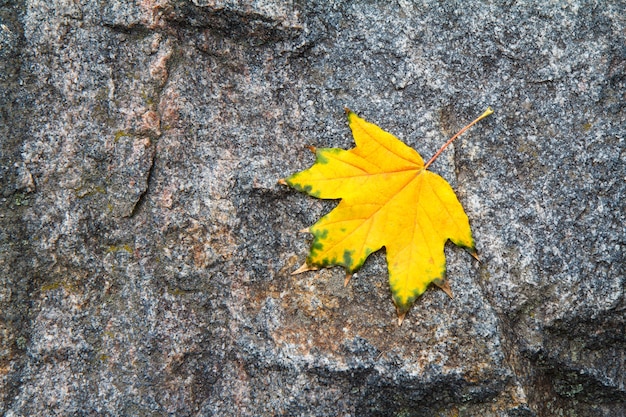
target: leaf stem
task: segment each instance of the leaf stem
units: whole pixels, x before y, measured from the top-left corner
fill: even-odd
[[[493,109],[490,107],[488,107],[483,114],[464,127],[444,144],[435,154],[424,166],[425,171],[435,160],[453,141],[479,121],[485,118],[493,113]]]

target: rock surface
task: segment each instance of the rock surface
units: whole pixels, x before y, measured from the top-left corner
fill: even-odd
[[[623,416],[625,412],[626,137],[626,7],[623,2],[513,2],[205,0],[0,0],[0,413],[9,416],[55,415],[298,416]],[[391,132],[428,157],[454,132],[490,105],[496,112],[448,149],[431,168],[452,183],[468,213],[482,263],[452,245],[446,248],[453,300],[437,289],[425,293],[398,328],[388,286],[383,252],[373,255],[346,289],[340,269],[289,275],[305,259],[310,238],[298,232],[334,206],[333,202],[314,200],[277,184],[277,180],[314,162],[306,146],[352,147],[344,106]]]

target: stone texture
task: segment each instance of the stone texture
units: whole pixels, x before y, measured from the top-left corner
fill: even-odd
[[[626,5],[622,2],[433,2],[174,0],[122,1],[0,0],[0,389],[0,413],[9,416],[51,415],[304,416],[623,416],[625,412],[626,141]],[[398,328],[389,292],[383,253],[374,254],[346,289],[340,269],[289,275],[306,257],[310,238],[297,232],[331,209],[334,202],[315,200],[278,185],[275,181],[314,162],[306,145],[352,147],[344,106],[393,133],[428,157],[454,132],[491,105],[496,112],[448,149],[432,167],[454,186],[469,216],[482,262],[451,246],[446,248],[453,299],[436,290],[426,292]]]

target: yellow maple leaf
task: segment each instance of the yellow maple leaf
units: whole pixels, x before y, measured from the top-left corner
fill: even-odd
[[[306,263],[293,273],[339,265],[345,267],[348,273],[346,285],[352,273],[359,269],[370,254],[385,246],[391,292],[397,309],[400,324],[416,299],[433,283],[439,286],[451,296],[445,277],[446,264],[443,246],[448,239],[476,255],[468,218],[450,185],[441,176],[426,170],[436,157],[457,137],[474,124],[494,111],[489,108],[481,116],[464,128],[446,143],[426,165],[417,152],[386,131],[346,110],[356,147],[350,150],[328,148],[315,150],[316,162],[312,167],[279,181],[301,191],[320,199],[342,199],[337,207],[307,229],[314,237]]]

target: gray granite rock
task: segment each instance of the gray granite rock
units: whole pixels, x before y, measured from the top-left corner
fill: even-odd
[[[626,140],[626,5],[622,2],[505,2],[152,0],[140,1],[0,0],[0,413],[9,416],[53,415],[300,416],[623,416],[625,412]],[[333,201],[318,201],[277,184],[276,180],[313,164],[307,146],[353,147],[343,110],[345,106],[388,130],[429,158],[448,137],[490,105],[496,112],[452,145],[431,168],[452,183],[470,219],[481,263],[451,244],[446,250],[453,300],[437,289],[423,294],[399,328],[388,288],[384,252],[374,254],[345,289],[340,268],[289,275],[305,259],[311,237],[298,232],[335,206]]]

